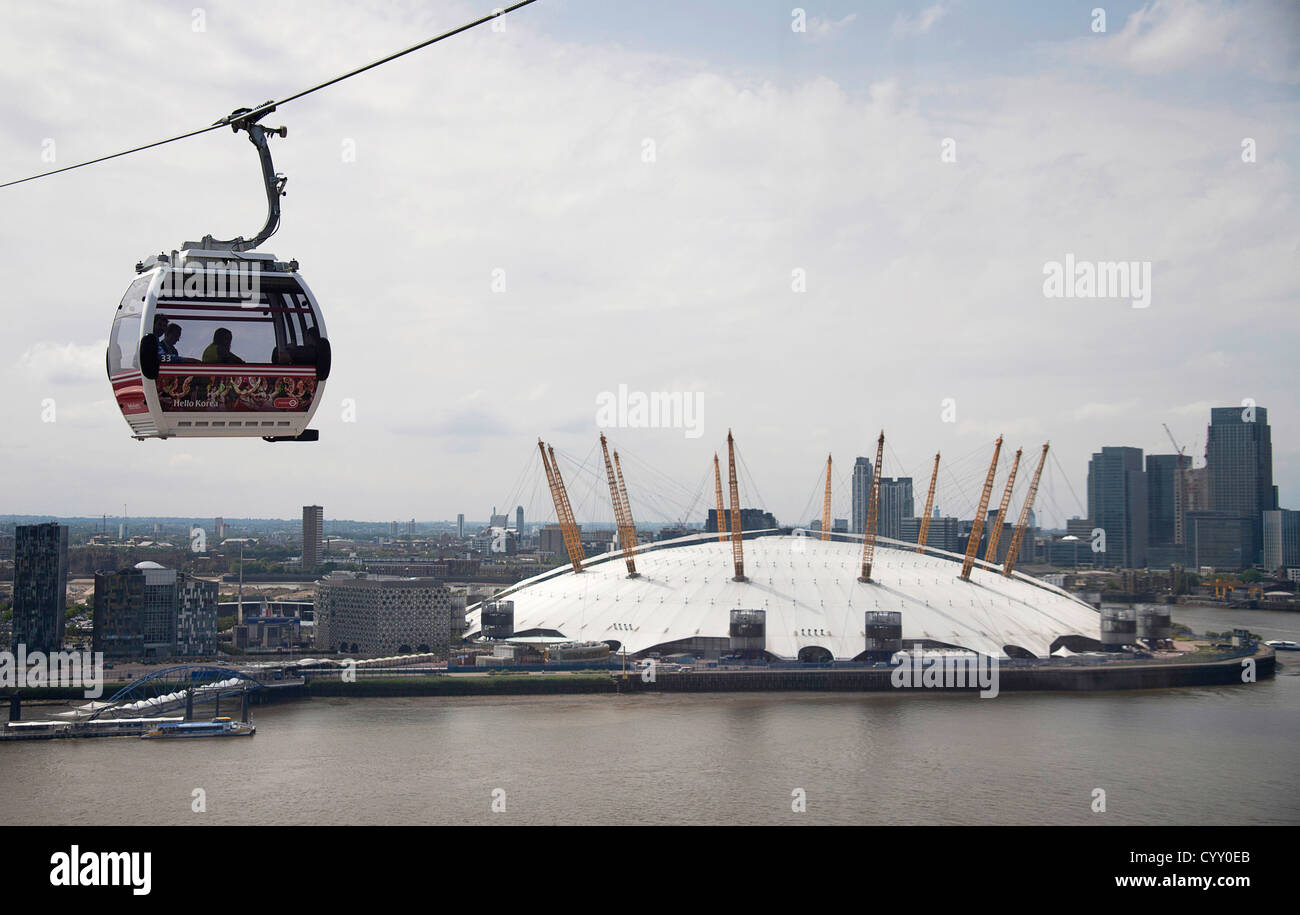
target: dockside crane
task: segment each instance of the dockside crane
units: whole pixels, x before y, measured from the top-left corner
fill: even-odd
[[[984,561],[996,564],[997,552],[1003,527],[1006,522],[1006,512],[1009,507],[1019,463],[1023,449],[1018,449],[1015,455],[999,509],[997,522],[989,532],[988,544],[985,552]]]
[[[940,453],[936,452],[927,498],[918,533],[918,540],[916,552],[922,553],[928,539],[928,531],[933,504],[940,458]]]
[[[1050,443],[1043,444],[1039,460],[1016,525],[1008,551],[1003,570],[1004,576],[1010,576],[1013,571],[1020,551],[1021,545],[1035,498]]]
[[[971,531],[965,556],[960,576],[963,580],[969,580],[971,570],[977,557],[979,543],[981,538],[988,505],[993,486],[1003,439],[1000,435],[995,444],[995,448]]]
[[[822,518],[821,540],[826,541],[830,540],[830,534],[832,507],[832,456],[827,454],[825,490]]]
[[[615,519],[620,544],[624,552],[629,577],[636,577],[637,573],[631,548],[636,535],[629,535],[625,509],[607,444],[606,437],[603,433],[599,436]]]
[[[538,443],[566,549],[576,574],[582,572],[582,561],[586,559],[581,540],[555,456],[553,447],[548,448],[540,439]]]
[[[879,495],[883,449],[885,438],[882,430],[879,437],[871,489],[869,495],[861,574],[859,580],[863,582],[870,582],[873,561],[877,527]]]

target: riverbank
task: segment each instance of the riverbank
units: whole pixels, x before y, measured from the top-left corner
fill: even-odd
[[[695,670],[607,672],[440,673],[421,676],[360,676],[349,682],[337,677],[311,677],[301,684],[252,693],[253,703],[320,697],[517,696],[681,692],[704,693],[745,692],[877,692],[900,690],[896,668],[749,668]],[[1274,677],[1278,660],[1273,649],[1260,643],[1253,652],[1207,653],[1176,659],[1145,659],[1123,660],[1079,658],[1029,662],[1005,660],[997,665],[997,692],[1065,691],[1069,692],[1147,690],[1202,686],[1237,685]],[[36,688],[16,691],[21,702],[83,699],[82,690]],[[972,676],[955,685],[924,687],[952,691],[987,691],[989,684]],[[102,695],[111,696],[122,685],[106,684]],[[918,688],[924,680],[916,674]]]

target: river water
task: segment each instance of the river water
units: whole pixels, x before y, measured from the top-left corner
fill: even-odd
[[[1108,693],[1003,693],[995,699],[933,693],[795,694],[675,694],[308,700],[255,708],[258,733],[253,739],[162,741],[122,739],[0,743],[0,824],[670,824],[1300,824],[1300,656],[1281,653],[1285,666],[1275,679],[1247,686]],[[1300,614],[1177,607],[1173,617],[1200,632],[1244,626],[1266,638],[1300,639]],[[1105,812],[1093,811],[1095,789],[1105,791]],[[807,810],[791,810],[801,796]]]

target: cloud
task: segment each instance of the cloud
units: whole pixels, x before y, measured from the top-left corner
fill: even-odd
[[[395,432],[402,435],[432,436],[442,438],[475,439],[483,437],[497,437],[513,434],[513,425],[490,412],[465,410],[452,413],[431,421],[427,424],[415,423],[402,423],[392,427]]]
[[[857,13],[851,13],[838,20],[832,20],[816,16],[810,17],[807,24],[808,26],[806,34],[810,37],[819,39],[828,37],[842,30],[857,18]]]
[[[106,341],[87,345],[41,341],[30,346],[18,357],[17,366],[19,371],[35,381],[69,385],[103,381],[105,377],[105,357]]]
[[[927,33],[941,20],[949,13],[949,7],[943,3],[936,3],[922,10],[913,17],[901,12],[895,18],[891,29],[893,36],[898,38],[919,35]]]
[[[1129,15],[1120,29],[1111,35],[1083,37],[1073,47],[1087,57],[1146,75],[1164,74],[1202,68],[1242,70],[1266,80],[1293,84],[1300,81],[1300,6],[1292,0],[1256,3],[1246,6],[1225,4],[1216,0],[1156,0]]]
[[[843,466],[873,450],[877,430],[919,478],[938,449],[985,453],[998,431],[1029,447],[1048,438],[1079,489],[1088,455],[1102,444],[1163,440],[1158,404],[1235,403],[1248,394],[1269,407],[1279,454],[1300,418],[1295,336],[1297,226],[1289,107],[1247,91],[1223,105],[1190,88],[1155,96],[1141,79],[1115,87],[1026,54],[996,69],[955,61],[942,80],[882,63],[866,76],[828,60],[792,76],[773,67],[754,74],[712,61],[712,50],[661,44],[653,54],[547,33],[542,4],[522,10],[504,33],[473,32],[280,109],[290,136],[273,141],[276,169],[290,176],[282,229],[265,249],[300,261],[330,329],[335,365],[315,420],[322,441],[306,448],[242,441],[189,443],[188,498],[217,514],[293,516],[300,504],[322,501],[336,517],[407,517],[413,492],[430,516],[483,515],[521,470],[540,471],[535,439],[573,433],[565,448],[584,455],[596,441],[595,395],[621,380],[648,392],[671,384],[706,395],[706,435],[647,434],[628,441],[627,454],[688,487],[705,475],[730,426],[779,519],[800,510],[829,450]],[[117,467],[163,474],[178,442],[136,443],[110,400],[92,437],[63,419],[46,429],[36,408],[56,375],[107,398],[102,347],[32,342],[93,339],[104,330],[139,258],[209,232],[226,237],[255,228],[264,212],[251,145],[226,130],[4,191],[0,257],[10,309],[0,344],[0,422],[19,440],[76,444],[4,453],[3,471],[31,483],[11,494],[12,510],[87,512],[84,497],[159,512],[171,505],[164,491],[138,493]],[[166,71],[172,86],[149,122],[168,131],[211,122],[240,98],[259,101],[448,26],[464,9],[274,3],[252,16],[216,2],[203,35],[188,31],[188,11],[157,3],[125,20],[110,5],[18,4],[0,37],[0,71],[34,91],[3,98],[5,123],[35,125],[0,135],[0,162],[35,161],[41,136],[58,135],[61,162],[155,138],[134,109],[142,87]],[[1149,310],[1101,300],[1043,300],[1041,266],[1068,251],[1085,260],[1152,260],[1156,295]],[[252,461],[266,466],[230,490],[228,469]],[[1259,139],[1260,163],[1238,163],[1241,136]],[[940,401],[955,396],[962,427],[941,421]],[[85,61],[32,83],[46,60]],[[1231,353],[1234,382],[1201,355]],[[939,138],[957,138],[957,162],[940,162]],[[58,254],[94,234],[69,271]],[[340,420],[340,398],[356,398],[358,422]],[[840,20],[845,46],[867,32]],[[357,139],[355,161],[339,156],[343,138]],[[435,451],[439,473],[412,475]],[[296,35],[269,55],[266,35]],[[492,292],[492,270],[505,270],[506,292]],[[794,268],[806,273],[806,293],[791,290]],[[642,160],[644,138],[655,139],[655,162]],[[627,480],[642,500],[651,482]],[[163,183],[166,205],[144,191]]]
[[[1140,405],[1140,400],[1129,400],[1124,402],[1114,403],[1101,403],[1095,402],[1085,403],[1076,408],[1072,413],[1074,420],[1085,420],[1106,419],[1121,416],[1135,411]]]

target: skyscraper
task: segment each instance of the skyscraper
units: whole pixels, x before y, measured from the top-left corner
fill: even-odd
[[[1177,489],[1184,481],[1184,476],[1178,472],[1191,467],[1191,456],[1176,454],[1151,454],[1145,456],[1145,469],[1147,481],[1149,527],[1148,532],[1148,543],[1152,546],[1170,546],[1183,541],[1176,536],[1178,525],[1177,509],[1178,505]]]
[[[302,567],[304,571],[314,571],[319,567],[323,550],[323,508],[317,505],[303,506],[303,532]]]
[[[913,479],[909,477],[882,478],[880,485],[879,500],[878,536],[898,540],[902,539],[902,520],[914,517]]]
[[[64,632],[66,604],[68,527],[55,523],[20,525],[15,528],[14,578],[12,634],[15,651],[19,644],[25,644],[28,651],[55,651],[60,650]]]
[[[518,505],[516,511],[516,530],[519,536],[522,537],[524,530],[524,510],[522,505]]]
[[[465,516],[462,512],[457,515],[457,535],[458,539],[464,539],[464,534]]]
[[[1143,454],[1140,448],[1108,446],[1093,454],[1089,466],[1087,483],[1089,516],[1094,526],[1105,530],[1106,550],[1096,557],[1099,565],[1129,568],[1140,568],[1146,566],[1146,549],[1148,541],[1148,503],[1147,482],[1143,467]]]
[[[1277,509],[1263,512],[1263,564],[1266,570],[1270,572],[1300,567],[1300,511]]]
[[[1224,407],[1212,408],[1206,448],[1211,506],[1215,512],[1247,519],[1251,535],[1250,554],[1244,562],[1249,565],[1259,561],[1263,543],[1262,512],[1278,509],[1273,481],[1271,436],[1266,407]]]
[[[855,462],[852,480],[852,495],[851,532],[861,534],[865,532],[870,493],[873,477],[872,463],[869,458],[858,456]]]

